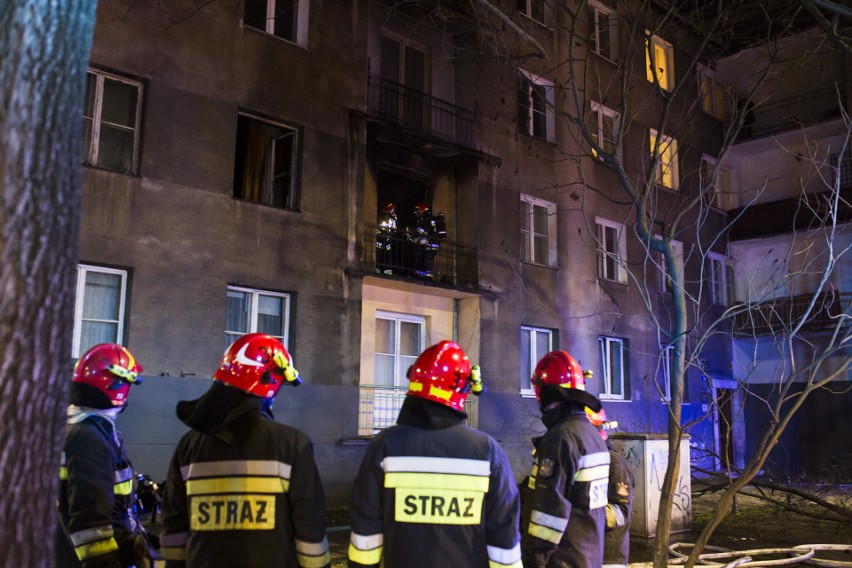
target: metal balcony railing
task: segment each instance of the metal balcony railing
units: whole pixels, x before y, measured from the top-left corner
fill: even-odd
[[[742,128],[738,136],[738,141],[757,138],[818,123],[840,117],[840,102],[846,95],[845,87],[841,86],[839,100],[838,91],[834,87],[815,91],[802,95],[759,106],[748,112]]]
[[[361,385],[359,391],[359,436],[370,436],[396,424],[399,413],[407,392],[407,387],[382,386],[378,385]],[[478,410],[477,397],[472,395],[467,398],[465,409],[468,416],[465,423],[469,426],[476,428],[478,424]]]
[[[831,222],[846,223],[852,220],[852,209],[849,205],[850,191],[841,185],[841,196],[837,203],[836,220],[831,214],[835,195],[831,192],[821,192],[799,197],[752,205],[745,208],[728,211],[728,218],[732,225],[728,236],[730,240],[736,240],[815,229]]]
[[[416,280],[432,282],[462,288],[475,289],[478,284],[477,251],[475,247],[458,243],[444,239],[428,238],[408,230],[389,230],[372,226],[366,226],[364,236],[364,252],[363,265],[365,270]]]
[[[734,336],[788,335],[791,329],[802,321],[814,296],[807,294],[798,296],[777,298],[763,302],[742,313],[735,314],[733,325]],[[839,318],[844,318],[844,325],[850,325],[852,314],[852,293],[827,292],[818,295],[813,310],[807,317],[801,329],[801,333],[813,333],[833,329]]]
[[[472,111],[376,75],[370,75],[368,89],[368,110],[378,117],[416,132],[430,135],[441,140],[474,148],[476,144],[476,113]]]

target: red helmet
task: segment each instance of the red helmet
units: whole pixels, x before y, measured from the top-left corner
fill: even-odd
[[[302,382],[297,370],[293,367],[292,358],[279,340],[269,335],[260,333],[250,333],[240,337],[226,350],[220,368],[212,374],[214,380],[262,398],[271,398],[276,395],[281,385],[285,382],[298,386]]]
[[[430,211],[430,208],[427,204],[423,203],[420,203],[416,204],[414,209],[415,213],[420,214],[424,214]]]
[[[464,411],[465,403],[469,392],[479,395],[485,390],[478,366],[471,366],[468,357],[456,342],[442,341],[438,344],[427,348],[418,358],[408,372],[409,386],[408,395],[426,399],[442,404],[458,411]]]
[[[391,202],[389,202],[383,207],[382,211],[387,214],[390,214],[395,212],[396,211],[396,207],[395,203]]]
[[[120,407],[125,405],[131,384],[141,384],[143,378],[138,375],[143,370],[128,349],[118,344],[104,343],[93,346],[78,359],[73,371],[72,382],[83,384],[96,388],[108,398],[113,406]]]
[[[541,401],[540,394],[541,386],[545,384],[559,385],[564,388],[585,391],[585,385],[584,374],[578,362],[566,351],[556,350],[548,353],[541,358],[536,366],[534,373],[531,379],[532,384],[537,400]]]
[[[597,413],[587,406],[585,410],[588,418],[598,431],[601,436],[604,440],[608,440],[608,435],[607,431],[617,427],[618,423],[615,421],[607,421],[606,411],[602,408]]]

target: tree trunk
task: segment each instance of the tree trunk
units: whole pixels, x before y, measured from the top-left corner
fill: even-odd
[[[58,482],[59,453],[70,368],[71,311],[77,255],[81,186],[80,171],[82,105],[87,64],[95,20],[96,0],[3,0],[0,10],[0,226],[0,425],[0,514],[4,527],[0,534],[0,566],[40,567],[53,565],[53,545],[56,526],[55,505]]]

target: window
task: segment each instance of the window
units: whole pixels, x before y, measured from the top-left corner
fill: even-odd
[[[652,35],[646,42],[646,58],[647,80],[652,83],[659,82],[659,86],[664,90],[671,91],[674,85],[674,51],[673,46],[656,35]]]
[[[734,192],[732,188],[732,172],[728,169],[721,167],[717,168],[715,159],[706,155],[702,155],[701,174],[702,190],[706,182],[708,184],[705,201],[708,205],[717,207],[726,211],[734,209]],[[715,170],[715,178],[710,179],[714,174]]]
[[[617,60],[618,48],[617,17],[614,9],[607,6],[595,0],[590,0],[589,4],[592,27],[590,38],[590,45],[592,50],[599,55],[613,61]]]
[[[407,370],[416,360],[425,347],[425,317],[387,312],[377,312],[375,326],[375,352],[374,385],[406,387],[408,383]]]
[[[127,278],[127,271],[78,264],[72,344],[72,357],[77,358],[91,347],[103,342],[122,344],[123,340]]]
[[[227,287],[227,309],[224,338],[226,348],[242,335],[255,332],[265,333],[277,338],[288,348],[290,300],[290,295],[281,293],[231,286]]]
[[[523,326],[521,327],[520,350],[521,357],[520,366],[520,394],[525,395],[533,396],[534,392],[531,383],[531,378],[538,362],[544,355],[553,350],[555,332],[550,329]]]
[[[627,387],[628,367],[628,356],[627,341],[619,338],[600,336],[598,340],[602,374],[600,399],[609,399],[624,400]]]
[[[605,153],[616,156],[617,152],[615,137],[619,117],[618,113],[596,102],[591,102],[591,116],[592,122],[591,129],[591,135],[595,143],[602,148]],[[594,156],[598,157],[597,150],[592,150]]]
[[[659,291],[670,293],[673,291],[673,282],[664,258],[661,253],[658,253],[659,264],[660,268]],[[685,282],[684,271],[684,262],[683,243],[672,239],[671,243],[675,256],[675,262],[678,271],[681,275],[681,282]],[[655,235],[655,238],[661,239],[660,235]]]
[[[660,382],[658,386],[664,400],[669,401],[671,398],[671,380],[674,374],[674,345],[666,345],[660,347]]]
[[[383,35],[381,39],[381,75],[383,82],[379,104],[382,113],[417,129],[429,128],[428,106],[425,99],[427,66],[425,49],[404,38]]]
[[[83,163],[119,172],[133,173],[137,171],[142,84],[136,81],[92,70],[87,72],[87,86],[83,114]]]
[[[545,17],[545,4],[544,0],[518,0],[518,11],[530,18],[540,23],[544,23]]]
[[[521,259],[525,261],[548,266],[554,266],[556,262],[556,204],[522,194],[520,207],[521,211],[521,238],[522,244]]]
[[[245,0],[244,15],[244,25],[257,29],[302,46],[307,45],[308,14],[309,0]]]
[[[554,130],[555,124],[553,112],[554,96],[554,91],[552,83],[527,72],[519,70],[518,119],[519,129],[525,134],[550,141],[554,141]]]
[[[598,264],[597,269],[599,278],[626,284],[627,276],[624,264],[626,260],[626,237],[623,225],[601,218],[596,218],[597,243],[598,255],[597,253]]]
[[[729,91],[716,81],[715,74],[712,70],[699,64],[698,69],[698,82],[699,96],[702,106],[702,110],[720,120],[725,120],[728,115],[730,100]]]
[[[660,134],[656,130],[650,129],[650,146],[652,159],[655,161],[656,174],[655,175],[656,183],[663,186],[674,190],[678,190],[679,180],[678,155],[677,140]]]
[[[710,272],[711,288],[712,300],[714,304],[726,306],[733,300],[733,272],[727,260],[724,256],[714,253],[708,253],[708,257]]]
[[[257,203],[285,209],[295,210],[297,206],[295,165],[298,142],[298,134],[295,129],[258,120],[240,114],[238,120],[234,183],[234,197]]]

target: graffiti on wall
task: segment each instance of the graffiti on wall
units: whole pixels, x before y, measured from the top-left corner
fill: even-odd
[[[667,443],[648,445],[649,462],[647,466],[648,481],[646,489],[650,507],[649,512],[649,527],[655,530],[659,515],[659,502],[665,477],[669,454]],[[689,529],[691,516],[691,485],[689,475],[688,446],[686,453],[682,450],[679,476],[672,497],[672,514],[671,531],[677,531]]]

